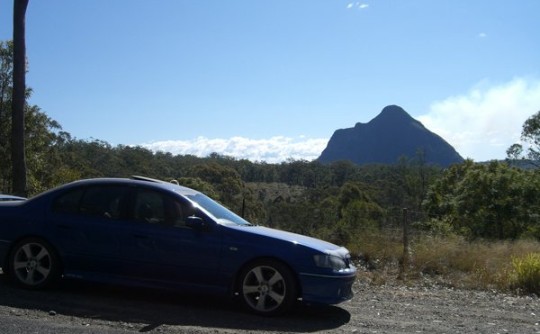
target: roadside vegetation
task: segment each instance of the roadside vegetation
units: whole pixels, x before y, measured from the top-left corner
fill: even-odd
[[[394,238],[389,237],[385,238],[380,234],[373,238],[367,238],[353,248],[356,254],[364,254],[358,262],[365,269],[359,274],[359,278],[369,283],[377,285],[392,284],[419,284],[428,285],[437,284],[456,288],[479,289],[485,289],[524,294],[534,293],[540,295],[540,243],[536,240],[491,241],[481,240],[470,241],[460,236],[440,236],[418,235],[412,238],[408,256],[408,264],[403,267],[403,244],[398,232]],[[364,253],[365,249],[369,249],[369,253]]]
[[[509,160],[480,163],[469,160],[445,169],[426,164],[421,150],[415,157],[401,159],[392,165],[370,165],[358,166],[345,161],[324,165],[318,162],[292,160],[277,164],[236,159],[216,154],[204,158],[151,151],[139,146],[113,146],[101,140],[82,140],[73,137],[35,105],[27,105],[25,110],[27,185],[30,196],[73,180],[94,177],[128,177],[132,175],[142,175],[164,180],[178,180],[180,184],[203,191],[254,223],[317,237],[349,247],[356,262],[363,268],[358,278],[377,284],[384,284],[398,278],[405,282],[427,281],[459,287],[501,290],[540,294],[540,171],[534,163],[538,160],[537,150],[540,146],[540,112],[532,116],[524,126],[522,139],[529,140],[529,145],[515,144],[508,150]],[[0,193],[12,193],[11,144],[10,139],[12,84],[12,44],[3,41],[0,45]]]

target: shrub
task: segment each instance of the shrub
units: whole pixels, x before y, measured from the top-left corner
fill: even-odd
[[[522,257],[513,258],[512,262],[515,273],[515,288],[521,289],[526,292],[540,294],[540,253],[530,253]]]

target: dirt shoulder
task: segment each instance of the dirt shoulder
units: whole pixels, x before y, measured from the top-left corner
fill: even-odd
[[[434,333],[540,333],[540,300],[534,296],[527,296],[521,297],[503,294],[491,291],[476,291],[464,290],[435,286],[424,287],[418,286],[407,287],[403,286],[393,286],[369,287],[365,286],[359,289],[356,300],[351,304],[344,307],[353,315],[350,325],[356,326],[360,332],[371,333],[375,332],[384,333],[413,333],[417,332]]]
[[[487,291],[469,291],[436,286],[405,286],[397,284],[382,286],[375,286],[359,283],[354,286],[356,295],[352,301],[336,306],[326,307],[298,306],[290,314],[275,318],[265,318],[245,313],[237,304],[226,299],[203,296],[190,296],[154,291],[122,288],[72,282],[67,282],[60,288],[44,291],[25,291],[12,286],[0,278],[0,332],[11,333],[123,333],[138,332],[161,333],[310,333],[314,332],[347,333],[540,333],[540,299],[534,296],[516,296]]]

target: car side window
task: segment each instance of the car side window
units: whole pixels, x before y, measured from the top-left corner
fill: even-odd
[[[134,204],[134,209],[133,216],[135,220],[152,224],[158,224],[164,226],[174,226],[179,227],[184,226],[184,217],[182,204],[176,199],[156,191],[145,189],[139,189],[136,194]]]
[[[57,213],[66,213],[70,214],[79,213],[79,207],[80,203],[84,190],[82,189],[76,189],[63,194],[54,200],[53,205],[53,211]]]
[[[127,196],[128,187],[112,185],[110,186],[96,186],[87,188],[82,198],[79,211],[84,215],[92,216],[116,220],[124,217],[124,208]]]
[[[105,185],[103,186],[95,186],[75,189],[64,194],[55,199],[53,203],[53,211],[57,213],[62,213],[77,214],[115,220],[125,218],[125,207],[127,198],[128,188],[124,186],[112,185]]]

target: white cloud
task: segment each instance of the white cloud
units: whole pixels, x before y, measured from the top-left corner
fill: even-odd
[[[142,144],[142,146],[153,151],[171,152],[173,154],[185,155],[189,154],[201,157],[205,157],[212,153],[216,153],[241,159],[247,159],[253,161],[264,161],[268,163],[277,163],[285,161],[289,159],[310,161],[315,159],[319,156],[326,146],[328,139],[297,137],[299,138],[292,138],[280,136],[276,136],[269,139],[252,139],[241,137],[234,137],[226,139],[199,137],[193,140],[177,140],[159,141],[150,143]]]
[[[351,9],[356,8],[363,10],[361,9],[367,9],[369,6],[370,5],[366,3],[356,2],[352,2],[347,5],[347,9]]]
[[[487,36],[487,34],[483,32],[482,32],[478,34],[478,37],[481,38],[486,38]]]
[[[540,110],[540,81],[518,78],[507,83],[496,85],[489,85],[489,83],[480,83],[465,95],[450,97],[442,101],[437,101],[432,104],[428,113],[417,118],[429,129],[438,134],[451,144],[462,156],[478,161],[484,161],[494,159],[502,159],[506,157],[506,149],[511,145],[519,141],[523,123],[528,118]]]

